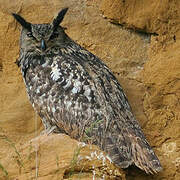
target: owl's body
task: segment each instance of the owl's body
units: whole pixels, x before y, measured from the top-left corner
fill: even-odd
[[[97,57],[83,48],[68,37],[61,26],[59,26],[67,10],[63,9],[58,15],[52,24],[30,24],[17,14],[13,14],[16,19],[23,27],[21,35],[21,42],[20,57],[18,63],[21,69],[31,103],[36,111],[42,119],[45,129],[49,133],[54,132],[58,133],[63,132],[78,140],[97,145],[108,154],[114,163],[122,168],[125,168],[132,164],[134,164],[148,173],[155,173],[161,170],[160,162],[147,142],[140,127],[133,114],[130,106],[122,88],[115,77],[106,65]]]

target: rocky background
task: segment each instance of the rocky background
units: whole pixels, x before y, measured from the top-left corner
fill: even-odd
[[[34,179],[44,180],[49,179],[112,179],[143,180],[147,179],[152,180],[180,180],[180,0],[174,0],[91,0],[18,0],[14,1],[8,0],[0,0],[0,179],[11,179],[15,180]],[[148,175],[137,169],[132,167],[127,170],[123,171],[114,166],[106,159],[104,154],[95,147],[85,146],[72,139],[65,135],[52,135],[48,136],[39,134],[43,128],[40,119],[34,112],[27,98],[23,81],[19,70],[15,63],[19,52],[19,41],[20,27],[15,21],[11,15],[12,12],[18,13],[32,23],[43,23],[51,22],[58,12],[62,7],[70,7],[62,25],[67,28],[66,32],[70,37],[101,58],[112,70],[122,85],[127,95],[134,112],[148,140],[162,163],[163,171],[156,175],[152,176]]]

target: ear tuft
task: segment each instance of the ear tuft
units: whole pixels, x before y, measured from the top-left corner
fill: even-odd
[[[63,9],[59,12],[57,16],[53,21],[53,25],[55,29],[57,28],[64,18],[65,15],[68,9],[69,8],[65,8]]]
[[[19,15],[14,13],[12,13],[12,16],[25,28],[29,31],[31,31],[31,23],[24,21],[26,20]]]

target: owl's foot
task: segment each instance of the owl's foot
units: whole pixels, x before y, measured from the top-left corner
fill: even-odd
[[[57,127],[56,126],[52,126],[44,130],[40,133],[42,135],[47,134],[48,135],[54,132],[56,128],[57,130]]]

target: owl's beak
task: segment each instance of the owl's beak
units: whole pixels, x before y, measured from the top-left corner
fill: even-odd
[[[41,50],[44,51],[46,50],[46,45],[44,39],[42,39],[41,42]]]

